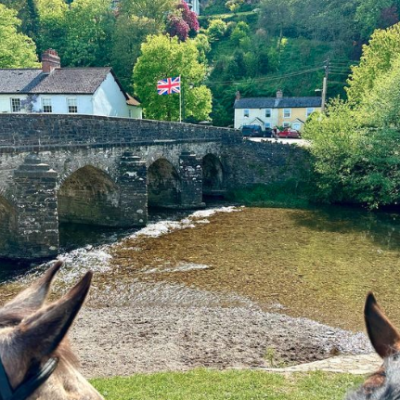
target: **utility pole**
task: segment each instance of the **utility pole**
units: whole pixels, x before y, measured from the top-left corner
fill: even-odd
[[[329,71],[329,58],[325,63],[326,65],[324,66],[325,70],[325,75],[323,79],[322,98],[321,108],[321,112],[324,113],[325,109],[326,98],[327,92],[327,86]]]

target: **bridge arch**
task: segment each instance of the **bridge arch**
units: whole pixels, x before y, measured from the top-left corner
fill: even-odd
[[[9,254],[12,258],[13,254],[13,247],[15,247],[17,219],[15,207],[4,197],[0,195],[0,254]]]
[[[93,225],[108,226],[119,226],[120,212],[119,202],[120,198],[119,187],[109,175],[102,170],[91,165],[87,165],[80,168],[67,177],[62,183],[57,193],[58,199],[58,210],[60,222],[69,222]]]
[[[179,173],[172,163],[165,158],[159,158],[148,167],[147,175],[148,183],[148,203],[149,207],[173,208],[179,205],[180,203],[181,181]]]
[[[208,154],[203,157],[202,161],[203,177],[203,196],[218,196],[223,195],[225,190],[224,179],[224,169],[222,164],[218,157],[213,154]]]

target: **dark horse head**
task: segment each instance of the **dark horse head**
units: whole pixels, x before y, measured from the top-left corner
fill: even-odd
[[[384,361],[382,366],[375,373],[368,377],[362,386],[355,392],[350,394],[346,400],[400,400],[400,333],[393,325],[379,306],[373,294],[369,293],[367,297],[364,312],[366,327],[371,342],[375,350]]]

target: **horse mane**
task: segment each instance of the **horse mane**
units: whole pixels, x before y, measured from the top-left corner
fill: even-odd
[[[346,400],[400,400],[400,353],[396,353],[396,354],[385,359],[383,366],[382,373],[385,378],[382,385],[377,387],[369,386],[365,385],[347,396]]]

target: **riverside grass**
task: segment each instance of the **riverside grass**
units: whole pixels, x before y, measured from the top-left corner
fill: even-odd
[[[94,379],[90,381],[107,400],[207,400],[259,400],[263,399],[276,400],[342,400],[347,392],[362,383],[363,377],[346,374],[335,374],[318,371],[309,373],[283,374],[259,371],[241,370],[233,370],[221,371],[205,369],[197,369],[187,372],[171,372],[151,374],[139,374],[129,377],[121,377]]]

